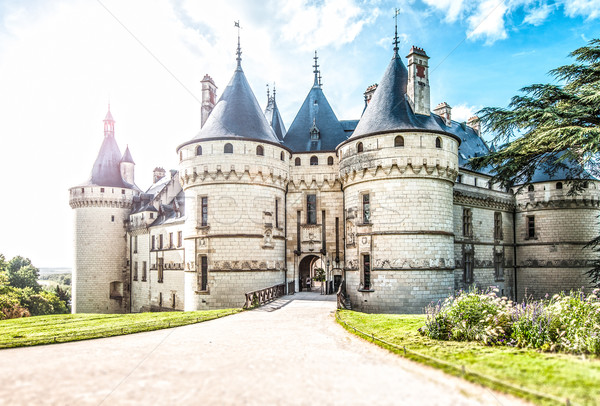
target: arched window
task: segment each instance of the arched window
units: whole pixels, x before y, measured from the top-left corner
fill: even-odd
[[[401,136],[396,136],[394,140],[394,146],[397,147],[403,147],[404,145],[404,138]]]
[[[299,157],[298,156],[295,160],[295,166],[301,166],[301,161]]]
[[[334,164],[334,160],[332,156],[330,156],[329,155],[328,160],[327,162],[329,166],[332,166]]]
[[[283,162],[285,160],[285,156],[283,150],[280,154],[280,158]]]
[[[202,148],[199,144],[196,149],[196,155],[198,156],[202,155]]]
[[[224,147],[224,153],[229,154],[233,153],[233,145],[230,143],[226,143]]]
[[[361,142],[360,141],[357,145],[357,151],[358,153],[363,152],[363,143]]]
[[[534,185],[529,185],[528,187],[528,191],[531,192],[533,192],[535,190]]]
[[[440,137],[437,137],[435,142],[436,148],[442,148],[442,142]]]
[[[260,156],[264,156],[264,148],[260,145],[258,146],[257,146],[256,150],[256,154]]]
[[[310,164],[311,166],[318,165],[318,157],[316,156],[312,156],[310,159]]]
[[[556,185],[556,189],[563,189],[563,185],[562,182],[557,182]]]
[[[583,187],[587,189],[588,187],[589,189],[589,185],[588,181],[586,181],[583,183]]]

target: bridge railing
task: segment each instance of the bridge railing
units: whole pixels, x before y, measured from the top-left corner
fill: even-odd
[[[277,298],[285,295],[285,284],[281,284],[255,291],[249,292],[245,294],[246,298],[245,302],[244,309],[249,309],[255,307],[260,306],[269,302]]]

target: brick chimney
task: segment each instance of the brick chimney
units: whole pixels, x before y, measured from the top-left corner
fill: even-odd
[[[451,107],[445,102],[441,102],[443,103],[438,104],[434,110],[432,111],[436,114],[443,118],[446,126],[451,126]]]
[[[370,102],[378,86],[378,84],[374,84],[366,88],[364,93],[365,107],[364,105],[363,114],[367,107],[367,106]]]
[[[428,72],[428,62],[429,58],[424,50],[413,45],[407,57],[408,59],[408,75],[407,94],[410,105],[414,113],[430,116],[430,90]]]
[[[482,135],[480,133],[481,127],[480,123],[479,118],[478,116],[471,116],[467,121],[467,126],[468,126],[474,130],[478,135]]]
[[[212,78],[208,74],[206,74],[201,82],[202,86],[202,94],[201,117],[201,127],[203,127],[206,121],[213,109],[216,103],[216,90],[217,88]]]
[[[160,167],[156,167],[153,172],[153,183],[156,183],[166,175],[166,171],[162,168]]]

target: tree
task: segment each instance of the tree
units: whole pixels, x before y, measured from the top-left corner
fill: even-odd
[[[13,287],[18,288],[25,288],[29,287],[37,292],[41,290],[41,287],[37,281],[39,277],[39,270],[31,264],[29,259],[18,256],[16,256],[8,262],[7,272],[9,284]]]
[[[487,107],[478,112],[481,122],[486,129],[492,131],[495,143],[505,143],[501,148],[485,156],[474,158],[470,162],[473,169],[481,169],[489,165],[496,169],[493,181],[500,182],[503,186],[524,185],[530,182],[536,169],[544,168],[550,175],[561,169],[567,178],[572,180],[570,193],[575,194],[583,189],[583,182],[577,180],[588,173],[598,178],[599,173],[600,139],[600,39],[593,39],[585,46],[577,49],[569,55],[575,58],[576,63],[550,70],[550,74],[562,84],[536,84],[520,89],[525,94],[513,97],[508,108]],[[596,285],[600,283],[600,259],[597,259],[588,274]],[[600,235],[587,245],[600,255]]]

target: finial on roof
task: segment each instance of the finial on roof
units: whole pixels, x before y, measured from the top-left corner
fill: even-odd
[[[395,28],[394,47],[394,58],[399,58],[399,52],[398,54],[399,49],[398,45],[399,41],[398,42],[397,23],[397,17],[400,12],[400,11],[397,7],[395,10],[395,17],[394,15],[395,21]]]
[[[275,102],[276,92],[275,81],[273,84],[273,99]]]
[[[115,122],[113,117],[110,111],[110,102],[108,105],[108,110],[104,119],[104,133],[105,137],[112,136],[114,136],[114,126]]]
[[[267,102],[269,102],[270,98],[270,94],[269,85],[267,82],[266,86],[267,90]]]
[[[314,70],[313,71],[315,76],[314,81],[314,85],[315,87],[320,86],[319,73],[320,73],[318,69],[319,67],[318,62],[317,64],[318,59],[317,52],[315,49],[315,54],[314,58],[313,58],[315,62],[313,66],[314,68]]]
[[[236,51],[237,56],[236,61],[237,59],[237,68],[240,69],[241,69],[241,55],[242,53],[240,43],[240,28],[239,19],[238,21],[234,21],[234,26],[238,28],[238,40],[237,53]]]

